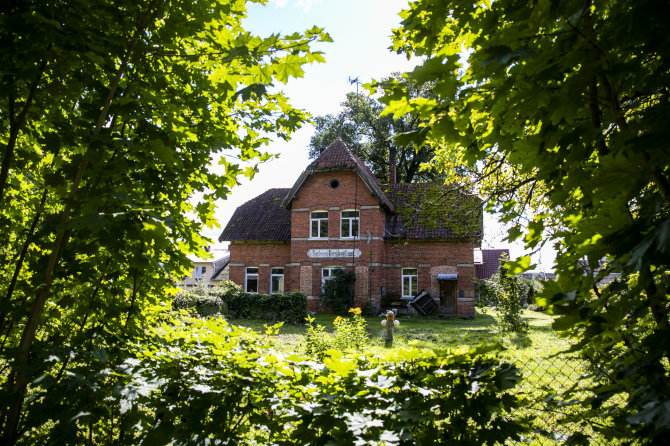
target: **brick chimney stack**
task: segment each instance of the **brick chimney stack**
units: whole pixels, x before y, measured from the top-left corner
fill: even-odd
[[[389,149],[389,184],[392,185],[396,184],[397,180],[396,165],[396,153],[397,149],[393,144]]]

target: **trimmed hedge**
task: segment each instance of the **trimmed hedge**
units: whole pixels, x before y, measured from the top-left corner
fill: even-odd
[[[306,296],[298,292],[291,292],[267,295],[246,293],[242,292],[239,286],[227,281],[216,287],[212,288],[201,286],[181,292],[175,296],[172,305],[174,309],[183,309],[203,317],[221,314],[230,319],[259,319],[271,322],[283,322],[296,325],[304,324],[308,314]]]
[[[265,295],[261,294],[239,293],[231,294],[224,297],[223,301],[227,308],[225,315],[234,319],[258,319],[270,321],[281,321],[288,323],[297,325],[304,324],[307,316],[307,300],[304,294],[297,292],[288,292],[281,294],[275,294]]]

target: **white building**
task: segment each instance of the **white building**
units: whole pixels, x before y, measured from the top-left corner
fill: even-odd
[[[215,250],[210,253],[212,258],[205,259],[190,255],[189,258],[193,263],[193,267],[190,276],[185,276],[180,285],[183,288],[193,287],[201,284],[205,284],[209,286],[214,286],[224,280],[228,280],[229,276],[228,271],[229,271],[228,264],[229,266],[230,255],[227,250]]]

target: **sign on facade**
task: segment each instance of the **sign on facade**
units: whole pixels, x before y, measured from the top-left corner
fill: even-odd
[[[309,258],[336,258],[357,257],[361,257],[361,251],[358,249],[310,249],[306,252]]]

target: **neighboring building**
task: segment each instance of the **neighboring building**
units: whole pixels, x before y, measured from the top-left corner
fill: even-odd
[[[596,280],[597,278],[596,285],[599,287],[603,287],[621,278],[621,273],[613,273],[603,274],[603,272],[607,267],[607,260],[605,256],[598,261],[598,264],[593,271],[593,275]],[[587,275],[591,273],[591,268],[589,264],[586,259],[583,260],[578,263],[583,270],[584,275]]]
[[[497,273],[500,268],[501,259],[504,255],[508,260],[510,257],[509,249],[482,249],[475,251],[475,278],[481,280],[487,280]]]
[[[203,283],[209,286],[214,286],[224,280],[228,280],[229,274],[229,266],[230,254],[227,252],[221,252],[213,251],[213,259],[204,259],[193,256],[188,257],[193,263],[193,268],[190,276],[185,276],[180,285],[182,287],[193,287]]]
[[[526,278],[530,280],[539,280],[543,281],[548,280],[555,280],[556,278],[555,274],[551,272],[528,272],[524,273],[520,273],[519,276]]]
[[[482,227],[482,207],[479,198],[440,185],[420,184],[393,184],[383,187],[366,166],[339,140],[322,151],[319,157],[308,166],[291,189],[271,189],[244,204],[237,209],[218,240],[230,242],[230,280],[241,285],[248,292],[268,293],[287,291],[300,291],[307,294],[310,311],[319,311],[322,286],[333,274],[336,269],[346,269],[355,272],[354,305],[362,306],[369,302],[378,309],[388,302],[416,295],[426,289],[439,304],[441,313],[448,315],[474,316],[474,272],[473,250],[481,243]],[[444,210],[439,215],[435,214],[437,208]]]

